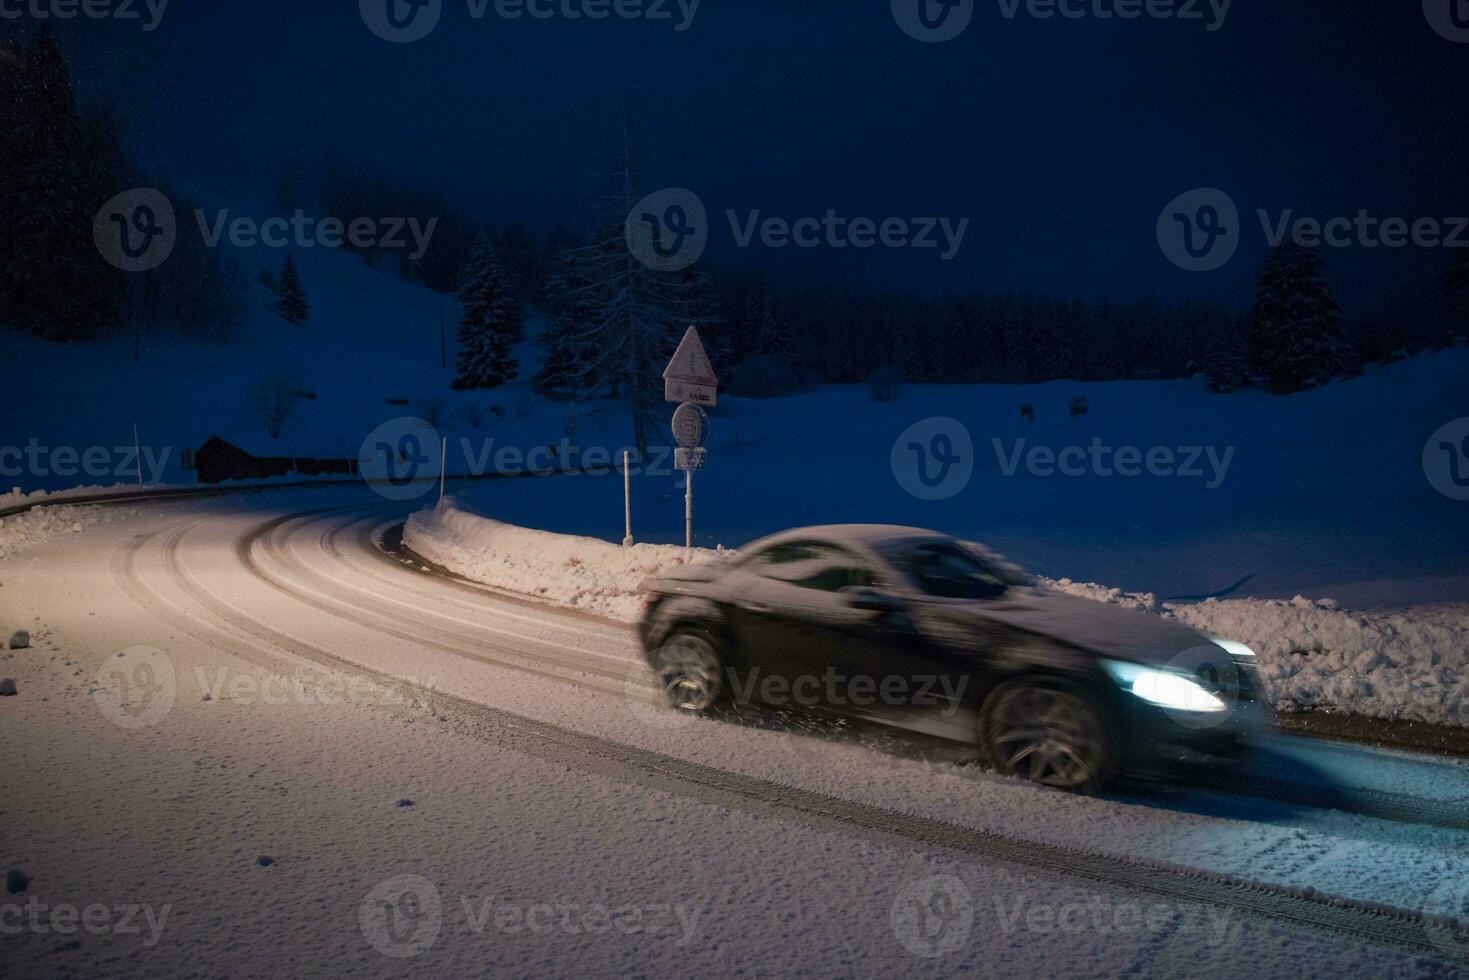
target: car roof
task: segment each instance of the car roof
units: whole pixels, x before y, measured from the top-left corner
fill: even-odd
[[[775,534],[751,543],[744,550],[753,551],[784,542],[816,539],[874,549],[896,541],[931,540],[953,540],[952,536],[932,530],[896,525],[862,524],[832,524],[792,529]]]

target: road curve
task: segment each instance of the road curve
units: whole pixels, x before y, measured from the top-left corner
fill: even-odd
[[[1452,959],[1469,949],[1469,930],[1408,908],[1287,886],[1208,869],[1048,843],[872,804],[658,751],[545,718],[536,708],[536,697],[558,698],[562,688],[612,695],[653,709],[657,694],[627,628],[512,598],[469,583],[450,581],[383,553],[375,542],[403,518],[403,506],[370,503],[223,521],[183,512],[175,523],[128,539],[111,558],[112,577],[134,602],[177,630],[265,668],[286,663],[371,679],[445,714],[457,715],[487,737],[514,744],[531,754],[719,804],[852,834],[897,839],[1158,896],[1220,907],[1248,915]],[[1464,796],[1432,798],[1368,787],[1354,791],[1370,816],[1460,828]],[[504,671],[528,677],[532,693],[508,708],[466,692],[463,679]],[[1260,781],[1252,792],[1309,807],[1329,802],[1292,783]],[[413,668],[431,661],[449,673],[449,684],[426,681]]]

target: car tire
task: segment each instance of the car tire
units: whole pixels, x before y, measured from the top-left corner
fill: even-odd
[[[665,703],[679,711],[691,714],[703,714],[718,706],[726,697],[724,662],[713,640],[702,631],[684,628],[676,630],[650,656],[650,664],[657,678]]]
[[[1090,698],[1068,684],[1043,678],[1013,680],[994,691],[986,701],[980,718],[981,744],[991,764],[999,772],[1059,789],[1091,793],[1111,783],[1118,769],[1115,738],[1106,715]]]

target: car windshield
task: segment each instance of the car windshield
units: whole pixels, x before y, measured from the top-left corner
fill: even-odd
[[[940,598],[961,599],[989,599],[1001,595],[1011,586],[1025,584],[1021,577],[1004,569],[1002,565],[988,563],[975,553],[956,542],[940,541],[909,541],[898,544],[890,552],[891,561],[902,571],[926,594]]]

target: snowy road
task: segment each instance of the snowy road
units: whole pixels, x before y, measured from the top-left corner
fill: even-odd
[[[502,969],[509,974],[695,973],[732,960],[759,972],[952,974],[963,968],[1093,974],[1210,968],[1270,975],[1329,975],[1363,967],[1444,976],[1467,967],[1469,936],[1444,928],[1434,915],[1464,916],[1469,880],[1469,766],[1458,762],[1281,737],[1258,773],[1228,783],[1091,800],[1015,783],[901,741],[821,723],[784,731],[767,716],[701,723],[660,711],[627,629],[429,574],[380,551],[375,540],[408,512],[359,490],[316,490],[129,507],[114,520],[34,546],[0,564],[0,626],[30,625],[44,641],[1,662],[22,693],[0,705],[0,725],[12,757],[0,773],[0,860],[35,880],[0,906],[4,957],[37,972],[103,974],[149,969],[258,974],[321,968],[344,960],[371,973]],[[126,898],[172,915],[156,932],[61,934],[42,913],[31,926],[25,901],[117,906]],[[541,930],[525,917],[542,906],[575,909]],[[599,909],[642,909],[600,930]]]

